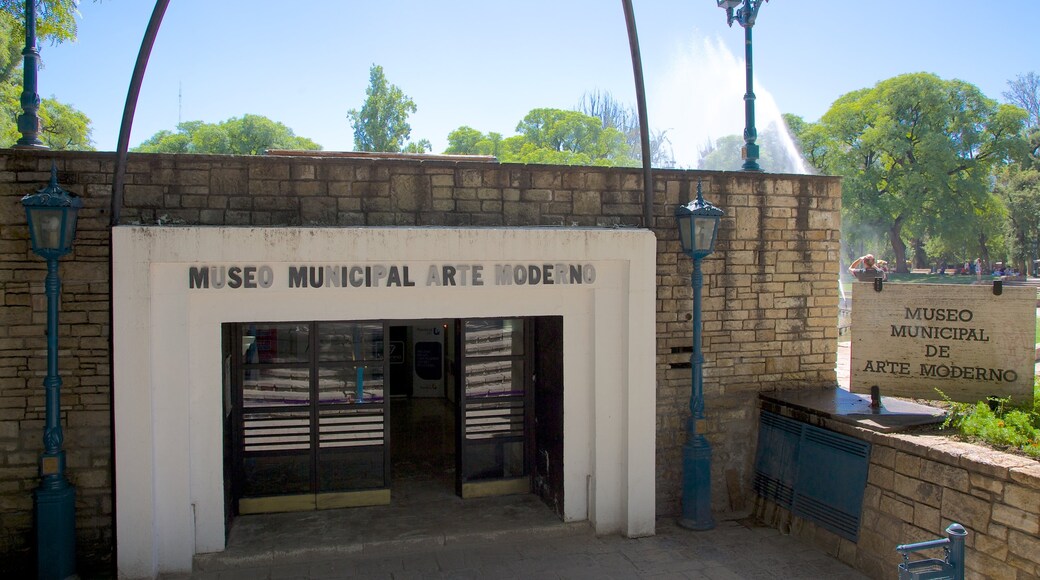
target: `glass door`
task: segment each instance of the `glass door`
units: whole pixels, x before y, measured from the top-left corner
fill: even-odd
[[[531,443],[532,393],[528,379],[529,372],[527,358],[530,351],[530,333],[525,332],[525,319],[513,318],[497,319],[462,319],[458,324],[459,379],[457,389],[457,424],[456,483],[457,493],[464,498],[530,492]]]
[[[233,492],[240,514],[317,509],[389,503],[389,475],[387,401],[383,391],[386,363],[383,351],[385,328],[382,322],[313,322],[305,323],[251,323],[234,325],[233,343],[242,345],[235,352],[233,386],[230,401],[233,430]]]

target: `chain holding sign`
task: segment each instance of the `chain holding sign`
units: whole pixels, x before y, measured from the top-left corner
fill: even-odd
[[[1005,287],[998,296],[989,285],[885,284],[878,292],[867,282],[856,282],[853,295],[850,391],[869,394],[872,386],[879,386],[882,395],[939,400],[939,389],[952,400],[972,403],[991,397],[1008,397],[1016,404],[1031,403],[1033,394],[1037,297],[1035,287]]]

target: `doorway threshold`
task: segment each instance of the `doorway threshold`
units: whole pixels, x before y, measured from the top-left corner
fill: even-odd
[[[481,498],[464,500],[453,495],[439,494],[435,497],[425,494],[408,497],[393,501],[392,505],[317,511],[240,516],[233,521],[225,551],[195,555],[194,572],[210,572],[262,565],[272,562],[313,561],[357,555],[407,553],[495,540],[512,540],[589,533],[589,522],[564,523],[537,495],[529,494]]]

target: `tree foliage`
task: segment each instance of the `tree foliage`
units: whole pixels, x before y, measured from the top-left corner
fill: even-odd
[[[380,152],[400,152],[404,150],[411,134],[411,127],[408,121],[409,115],[417,111],[417,106],[400,88],[388,82],[381,66],[373,64],[370,70],[370,83],[366,91],[367,97],[361,109],[351,109],[347,114],[354,131],[354,147],[355,151]]]
[[[40,119],[41,129],[38,137],[43,144],[54,150],[93,150],[92,131],[89,118],[85,114],[71,106],[51,98],[42,99],[37,113]],[[0,142],[8,145],[13,144],[22,136],[17,127],[16,118],[23,112],[20,103],[21,85],[12,82],[0,83]]]
[[[1018,170],[1013,168],[1007,168],[999,174],[996,181],[995,192],[1006,207],[1008,251],[1009,257],[1019,271],[1026,272],[1031,271],[1030,265],[1040,242],[1040,171],[1033,169]]]
[[[600,119],[604,129],[611,128],[618,130],[624,135],[628,148],[628,156],[642,163],[641,130],[637,111],[631,106],[621,103],[608,92],[595,91],[584,95],[578,109],[583,114]],[[651,165],[655,167],[670,168],[676,166],[667,135],[667,131],[656,131],[651,128],[649,139]]]
[[[468,126],[462,126],[448,134],[448,146],[444,153],[466,155],[489,155],[497,157],[501,157],[501,145],[503,138],[501,134],[493,132],[485,134]]]
[[[609,166],[638,166],[638,161],[629,155],[630,151],[624,135],[617,129],[605,127],[600,119],[575,111],[547,108],[538,108],[530,111],[518,124],[516,130],[519,134],[503,139],[499,133],[484,134],[468,126],[460,127],[449,134],[446,153],[484,155],[495,155],[501,162],[538,164]]]
[[[1008,90],[1002,93],[1003,97],[1010,103],[1024,109],[1028,114],[1027,125],[1031,127],[1040,126],[1040,77],[1034,72],[1017,75],[1015,80],[1008,81]]]
[[[24,12],[25,2],[17,0],[0,0],[0,137],[4,144],[13,144],[22,136],[17,128],[17,117],[23,112],[20,101],[22,89],[22,53],[25,43]],[[40,119],[41,132],[37,137],[51,149],[93,150],[90,121],[84,113],[67,104],[52,98],[42,98],[37,113]],[[37,3],[37,40],[57,43],[75,39],[78,0],[42,0]]]
[[[806,127],[801,136],[804,148],[807,134],[813,139],[814,152],[810,157],[821,171],[843,176],[842,222],[874,228],[886,234],[898,272],[906,270],[907,240],[964,237],[974,241],[975,246],[964,250],[973,253],[984,251],[988,235],[977,216],[993,208],[989,181],[994,169],[1007,161],[1023,145],[1020,135],[1025,113],[1017,107],[997,104],[972,85],[958,80],[943,80],[932,74],[917,73],[898,76],[878,83],[873,87],[850,92],[835,101],[816,127]]]
[[[501,160],[506,162],[576,165],[619,166],[635,166],[639,163],[629,155],[629,149],[624,135],[616,129],[603,126],[599,119],[579,112],[548,108],[538,108],[531,111],[519,122],[516,129],[518,135],[504,139],[501,148]]]
[[[321,150],[320,145],[307,138],[298,136],[287,126],[263,116],[249,114],[217,123],[205,123],[201,121],[190,121],[179,124],[176,131],[161,130],[135,148],[134,152],[161,153],[222,154],[259,155],[270,149]]]
[[[37,37],[41,40],[49,41],[53,43],[75,40],[77,33],[77,22],[79,0],[37,0],[36,17]],[[24,40],[24,30],[25,0],[0,0],[0,12],[4,13],[19,21],[19,30]]]
[[[1027,154],[1019,160],[1025,165],[1035,168],[1040,168],[1040,77],[1034,71],[1016,76],[1014,80],[1008,81],[1008,90],[1003,93],[1003,97],[1010,103],[1022,108],[1028,114],[1026,138],[1027,146]]]

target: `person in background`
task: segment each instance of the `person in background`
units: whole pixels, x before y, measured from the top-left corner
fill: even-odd
[[[871,281],[878,277],[885,278],[884,273],[877,268],[876,260],[873,254],[868,254],[858,258],[850,264],[848,271],[860,281]]]

